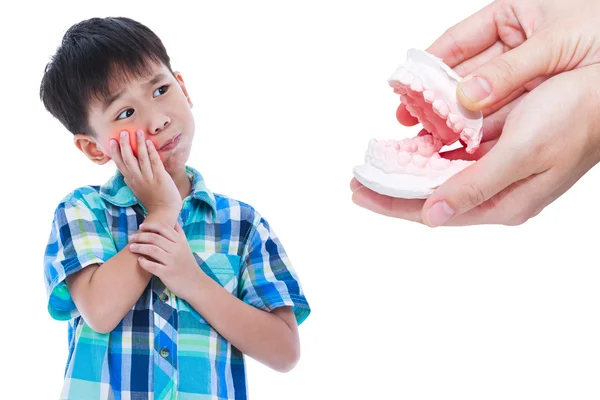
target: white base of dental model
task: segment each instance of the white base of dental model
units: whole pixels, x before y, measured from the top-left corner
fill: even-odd
[[[407,56],[407,62],[397,68],[388,83],[400,97],[408,112],[420,121],[426,133],[411,139],[404,139],[400,141],[371,139],[365,158],[365,163],[354,168],[354,175],[359,182],[373,191],[389,196],[403,198],[426,198],[440,185],[453,175],[473,163],[475,161],[455,160],[450,161],[439,156],[439,152],[444,145],[450,145],[460,139],[467,145],[467,152],[472,153],[477,149],[481,140],[483,122],[482,113],[466,109],[459,104],[456,98],[456,88],[461,77],[439,59],[428,53],[417,49],[409,49]]]

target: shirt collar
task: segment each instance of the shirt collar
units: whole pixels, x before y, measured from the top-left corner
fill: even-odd
[[[136,197],[128,186],[124,183],[124,177],[121,172],[117,169],[116,173],[110,180],[100,187],[99,194],[105,200],[117,206],[124,207],[129,207],[139,203],[141,205]],[[192,183],[190,197],[198,200],[204,202],[209,205],[213,213],[213,220],[216,216],[216,201],[212,192],[208,189],[202,176],[198,171],[191,167],[186,166],[186,172]]]

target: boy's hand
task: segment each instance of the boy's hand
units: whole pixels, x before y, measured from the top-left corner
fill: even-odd
[[[120,148],[115,140],[110,139],[110,155],[125,178],[125,182],[146,209],[149,214],[157,214],[161,213],[171,217],[179,214],[182,204],[181,196],[171,176],[167,173],[156,149],[150,140],[145,141],[143,131],[137,130],[138,154],[136,158],[133,154],[127,131],[121,131]]]
[[[138,261],[140,266],[150,273],[156,276],[177,296],[185,299],[198,288],[198,278],[204,273],[199,267],[187,241],[187,237],[177,222],[174,228],[155,222],[145,222],[140,226],[140,230],[129,238],[131,252],[141,255]]]

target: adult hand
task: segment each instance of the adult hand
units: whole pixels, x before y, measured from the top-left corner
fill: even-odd
[[[181,209],[182,201],[181,196],[171,176],[167,173],[156,149],[150,140],[144,141],[143,131],[139,130],[135,133],[138,146],[137,159],[133,154],[127,131],[121,132],[120,148],[115,140],[110,140],[110,153],[113,160],[124,177],[125,182],[146,209],[149,215],[161,214],[166,216],[168,220],[176,220]]]
[[[377,194],[353,180],[351,186],[355,203],[378,213],[424,223],[430,226],[449,225],[497,224],[518,225],[528,220],[561,195],[592,167],[600,161],[600,87],[589,82],[600,82],[600,65],[593,65],[557,75],[549,79],[522,98],[506,118],[502,135],[485,142],[475,154],[469,156],[463,148],[444,153],[447,158],[473,159],[477,162],[453,176],[443,184],[426,200],[414,200],[393,198]]]
[[[534,88],[549,77],[562,72],[600,62],[600,3],[596,0],[497,0],[449,29],[429,47],[426,51],[440,58],[463,78],[457,89],[458,100],[468,109],[484,111],[484,116],[489,114]],[[418,122],[400,105],[397,115],[401,123],[411,126]]]
[[[442,59],[460,75],[465,77],[457,89],[457,98],[467,109],[482,110],[484,116],[482,144],[480,150],[472,156],[461,150],[442,154],[446,158],[479,159],[493,147],[504,128],[507,118],[526,94],[550,77],[562,72],[600,63],[600,25],[596,21],[600,11],[600,3],[593,0],[554,1],[550,0],[497,0],[460,23],[450,28],[426,50]],[[431,212],[432,216],[438,212],[440,205],[434,210],[429,209],[434,205],[433,199],[438,198],[443,191],[463,191],[462,196],[487,200],[487,196],[473,195],[478,188],[474,185],[484,179],[507,180],[497,175],[502,171],[486,171],[488,177],[476,176],[474,184],[453,178],[437,189],[427,202],[387,198],[363,188],[356,190],[361,185],[354,179],[350,185],[354,191],[353,200],[358,204],[385,214],[419,221],[434,226],[442,224],[443,218],[430,221],[427,216]],[[408,127],[419,122],[407,112],[401,103],[396,115],[399,122]],[[486,223],[481,218],[470,219],[458,218],[452,224],[469,224]],[[522,211],[515,209],[508,212],[510,218],[496,223],[514,223],[516,215],[521,215]],[[449,206],[444,210],[455,215],[467,211],[469,207],[456,207],[452,210]],[[479,162],[458,176],[471,176]],[[512,129],[523,129],[514,124],[525,117],[513,118]],[[548,139],[546,132],[540,132],[540,143]],[[462,188],[448,189],[460,183]],[[488,194],[492,201],[497,192]],[[574,93],[567,89],[569,96]],[[565,93],[557,93],[561,98]]]

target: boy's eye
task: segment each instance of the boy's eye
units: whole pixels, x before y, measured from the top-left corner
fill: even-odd
[[[134,112],[135,111],[131,108],[125,110],[117,117],[117,121],[118,120],[126,118],[130,117]],[[123,118],[122,117],[123,115]]]
[[[157,97],[162,95],[168,91],[169,85],[163,85],[154,91],[153,96]],[[131,116],[134,112],[135,111],[131,108],[124,110],[117,118],[117,120],[119,120],[127,118]]]
[[[158,92],[161,94],[154,96],[157,97],[165,93],[168,91],[168,85],[163,85],[154,91],[154,95],[155,94]]]

